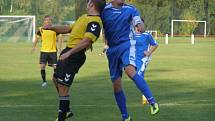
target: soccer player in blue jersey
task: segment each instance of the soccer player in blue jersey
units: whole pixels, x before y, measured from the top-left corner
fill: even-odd
[[[135,55],[134,53],[135,59],[135,64],[138,75],[142,76],[144,79],[144,74],[147,66],[151,58],[152,53],[157,49],[158,45],[156,41],[157,40],[154,40],[151,34],[146,32],[142,32],[138,27],[135,27],[135,31],[132,42],[133,43],[130,48],[135,50]],[[144,97],[143,104],[145,100],[146,102],[144,103],[147,103],[148,102],[144,95],[142,96]]]
[[[132,36],[131,31],[132,25],[138,27],[142,32],[143,30],[143,23],[137,10],[134,6],[128,5],[124,3],[124,0],[112,0],[112,2],[108,3],[103,11],[102,16],[102,18],[104,26],[104,30],[105,38],[109,47],[107,51],[107,56],[109,64],[109,68],[111,79],[113,83],[114,95],[118,106],[122,115],[122,120],[125,121],[130,121],[132,120],[127,111],[126,102],[126,98],[123,91],[122,86],[122,74],[123,68],[128,76],[134,81],[136,85],[143,95],[145,95],[147,99],[150,104],[151,109],[151,113],[152,115],[157,114],[159,110],[158,105],[155,100],[146,82],[143,77],[139,75],[136,69],[135,60],[135,49],[130,48],[133,43],[132,39],[133,35]],[[151,55],[149,50],[148,54],[147,56]]]

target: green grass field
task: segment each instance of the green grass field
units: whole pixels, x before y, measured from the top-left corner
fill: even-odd
[[[163,38],[160,42],[159,48],[154,55],[146,73],[146,79],[155,97],[160,105],[160,110],[159,114],[151,117],[149,107],[141,105],[141,95],[135,86],[133,82],[124,75],[123,80],[123,85],[126,93],[128,109],[134,121],[215,121],[215,38],[207,38],[205,39],[197,39],[196,44],[191,46],[189,39],[178,42],[181,40],[171,40],[168,45],[163,45]],[[33,54],[30,55],[31,43],[0,43],[0,121],[54,121],[57,115],[58,101],[58,96],[51,80],[52,73],[52,69],[48,68],[47,76],[49,83],[47,88],[41,88],[41,82],[39,64],[39,50]],[[112,86],[109,75],[106,57],[97,55],[102,51],[102,43],[98,42],[94,45],[94,52],[87,52],[87,60],[85,64],[81,69],[79,74],[76,77],[70,92],[71,100],[71,106],[75,114],[75,116],[67,121],[120,121],[120,114],[116,105],[112,91]]]

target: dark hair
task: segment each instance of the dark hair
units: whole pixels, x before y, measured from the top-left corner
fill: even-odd
[[[106,5],[106,0],[91,0],[91,1],[95,6],[98,12],[99,11],[101,14]]]
[[[46,15],[45,17],[44,15],[44,19],[48,18],[52,18],[51,17],[50,15]]]

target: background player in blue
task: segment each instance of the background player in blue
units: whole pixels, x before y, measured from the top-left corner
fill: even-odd
[[[150,33],[144,32],[143,34],[142,31],[137,27],[135,27],[135,33],[132,41],[133,45],[131,45],[131,49],[135,50],[135,52],[133,56],[135,56],[135,64],[138,75],[142,76],[144,79],[144,74],[147,66],[151,58],[152,53],[157,49],[158,45],[156,41],[157,40],[154,40]],[[143,94],[143,104],[146,104],[148,102],[145,96]]]
[[[143,30],[143,23],[136,8],[130,5],[125,4],[123,0],[112,0],[112,2],[108,3],[105,8],[102,14],[102,18],[104,26],[104,32],[109,48],[107,51],[107,55],[109,64],[109,69],[111,77],[111,79],[113,83],[114,95],[118,106],[121,112],[123,121],[131,121],[131,117],[129,115],[127,111],[126,104],[126,98],[123,91],[122,86],[122,79],[121,81],[122,73],[122,68],[124,68],[127,75],[133,80],[140,91],[146,96],[151,107],[151,114],[153,115],[157,113],[159,109],[157,104],[146,82],[143,78],[142,76],[138,75],[135,65],[135,56],[131,56],[136,52],[129,47],[132,45],[131,37],[133,37],[134,36],[130,34],[132,25],[138,27],[142,32]]]

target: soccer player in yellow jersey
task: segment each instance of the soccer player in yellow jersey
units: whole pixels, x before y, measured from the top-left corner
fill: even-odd
[[[47,85],[46,76],[46,70],[45,72],[47,61],[49,66],[53,67],[54,70],[56,68],[57,58],[57,38],[60,45],[61,42],[60,37],[56,32],[49,30],[44,30],[41,26],[37,32],[37,35],[36,35],[34,43],[33,42],[32,52],[35,51],[35,48],[37,44],[39,39],[40,39],[41,37],[42,45],[40,52],[40,58],[41,72],[41,76],[43,80],[42,87],[45,87]],[[51,16],[45,16],[43,26],[50,26],[52,25]],[[59,48],[60,50],[60,47]]]
[[[100,15],[104,8],[106,4],[105,0],[88,0],[87,3],[87,14],[81,16],[75,23],[70,26],[61,26],[45,27],[45,29],[52,30],[56,32],[61,34],[70,33],[70,36],[68,41],[67,46],[62,52],[58,61],[56,70],[53,77],[53,80],[56,86],[59,96],[59,106],[58,117],[55,121],[65,121],[65,118],[71,117],[73,114],[70,110],[69,106],[70,104],[69,93],[69,89],[73,81],[75,74],[77,74],[79,70],[86,60],[85,51],[92,46],[92,45],[98,38],[103,27],[102,22]]]

